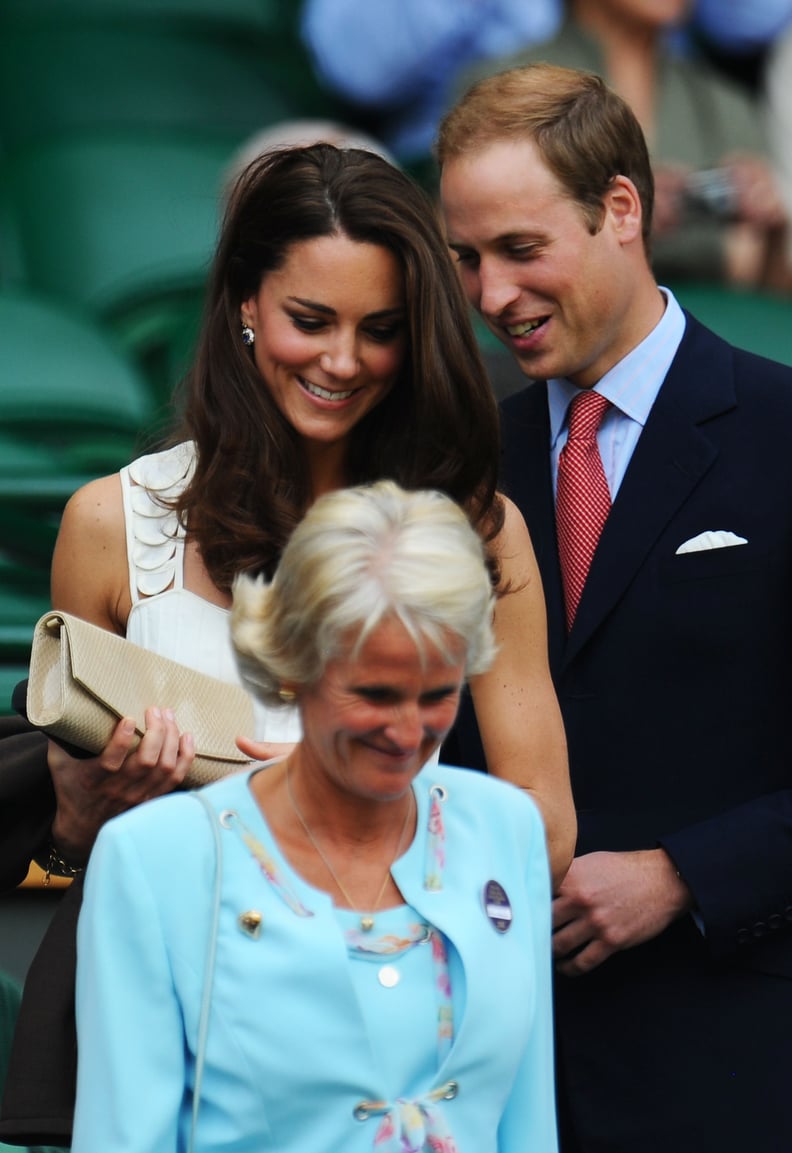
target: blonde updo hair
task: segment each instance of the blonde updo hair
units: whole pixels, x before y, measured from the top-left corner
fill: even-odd
[[[267,705],[283,704],[278,692],[284,684],[305,688],[319,682],[330,659],[355,656],[370,633],[386,620],[400,621],[422,652],[429,643],[451,663],[459,657],[455,641],[463,642],[468,676],[487,670],[496,652],[492,626],[494,598],[483,542],[460,507],[441,492],[430,490],[405,491],[391,480],[325,494],[313,504],[288,541],[272,581],[242,575],[235,581],[231,625],[232,639],[243,678]]]

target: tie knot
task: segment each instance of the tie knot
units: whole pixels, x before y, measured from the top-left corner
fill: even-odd
[[[573,399],[570,406],[568,439],[583,440],[592,440],[595,436],[606,411],[610,406],[610,401],[601,394],[590,389],[579,392]]]

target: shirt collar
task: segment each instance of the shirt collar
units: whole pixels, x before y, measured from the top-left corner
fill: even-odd
[[[619,362],[608,371],[595,386],[595,390],[603,394],[622,413],[643,427],[676,353],[685,330],[686,321],[684,313],[670,290],[664,287],[660,289],[666,300],[666,307],[660,320],[653,330]],[[547,381],[551,439],[551,446],[555,445],[564,428],[567,412],[572,399],[581,390],[565,378],[554,378]]]

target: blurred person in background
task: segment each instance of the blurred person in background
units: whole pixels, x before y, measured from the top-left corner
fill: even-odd
[[[763,90],[765,62],[776,44],[792,23],[792,0],[695,0],[691,24],[688,30],[687,42],[693,50],[700,49],[722,70],[744,84],[760,98]]]
[[[559,0],[401,0],[397,5],[388,0],[305,0],[302,13],[302,35],[320,79],[369,118],[399,161],[428,180],[432,144],[439,120],[452,98],[454,81],[461,70],[479,60],[500,57],[521,47],[548,39],[560,23]]]
[[[764,76],[764,97],[770,146],[779,177],[788,215],[792,218],[792,25],[775,43],[766,58]],[[787,237],[789,258],[792,261],[792,234]]]
[[[276,123],[265,128],[246,139],[232,156],[226,168],[223,181],[223,200],[227,201],[244,170],[254,161],[267,152],[288,147],[307,146],[317,143],[330,143],[339,148],[356,148],[373,152],[394,164],[398,163],[383,142],[356,126],[338,121],[303,118],[294,118]]]
[[[564,0],[403,0],[397,6],[388,0],[304,0],[301,18],[302,38],[310,53],[318,78],[327,88],[349,102],[352,119],[356,110],[363,122],[386,141],[396,157],[432,185],[436,179],[430,150],[441,115],[452,103],[459,75],[470,67],[551,40],[558,32],[564,18]],[[792,0],[694,0],[687,21],[671,30],[670,43],[676,50],[713,59],[721,70],[742,79],[747,69],[753,77],[757,64],[792,19]]]

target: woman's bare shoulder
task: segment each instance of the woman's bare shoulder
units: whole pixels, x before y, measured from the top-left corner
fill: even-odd
[[[75,492],[65,506],[53,556],[51,580],[53,605],[117,632],[124,632],[131,601],[128,588],[128,570],[122,490],[119,475],[114,474],[89,482]]]

